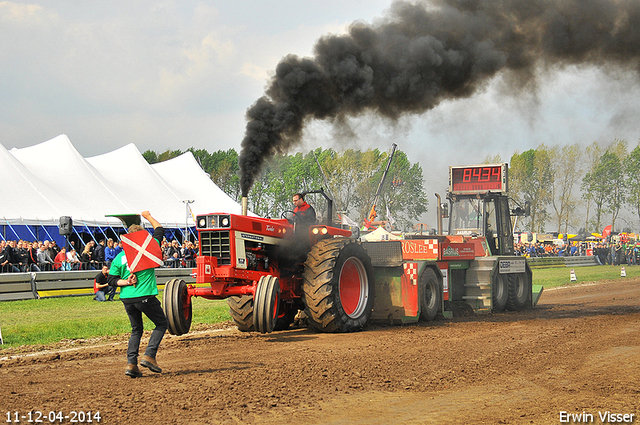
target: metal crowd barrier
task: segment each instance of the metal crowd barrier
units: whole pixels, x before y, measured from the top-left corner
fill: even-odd
[[[92,262],[90,263],[77,263],[77,266],[71,268],[74,271],[95,271],[96,273],[101,270],[102,266],[106,263],[100,262]],[[179,259],[179,261],[173,262],[165,262],[165,266],[162,268],[186,268],[191,269],[196,268],[196,260],[185,260]],[[11,265],[8,264],[4,266],[0,266],[0,274],[9,273],[13,273],[38,272],[29,266],[23,266],[24,270],[19,270],[19,272],[13,272]],[[38,263],[37,266],[40,272],[50,271],[61,272],[70,271],[60,269],[54,270],[53,264],[47,263]],[[19,269],[19,265],[15,267]]]
[[[55,271],[11,273],[0,274],[0,301],[36,299],[46,297],[86,295],[93,295],[93,280],[99,272],[95,270],[87,271]],[[174,278],[180,278],[191,284],[195,283],[195,279],[191,275],[192,268],[156,268],[156,276],[161,289],[166,282]]]
[[[600,264],[596,256],[568,256],[566,257],[532,257],[528,258],[528,262],[531,268],[565,267],[595,266]]]

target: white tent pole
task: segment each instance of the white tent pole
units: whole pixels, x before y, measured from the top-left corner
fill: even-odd
[[[193,203],[195,201],[193,200],[184,200],[181,202],[185,203],[185,210],[186,215],[185,222],[185,226],[184,239],[183,243],[186,242],[189,236],[188,224],[188,220],[190,212],[190,209],[189,204]]]

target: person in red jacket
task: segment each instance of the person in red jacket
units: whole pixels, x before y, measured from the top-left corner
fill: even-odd
[[[313,207],[306,202],[302,193],[297,193],[293,195],[293,202],[295,206],[294,211],[294,221],[297,224],[303,226],[306,230],[312,225],[316,224],[316,213]]]
[[[54,261],[54,270],[61,270],[65,271],[70,270],[70,266],[67,260],[66,249],[64,246],[59,253],[55,256]]]

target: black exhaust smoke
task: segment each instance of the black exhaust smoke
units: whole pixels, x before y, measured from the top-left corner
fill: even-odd
[[[535,70],[579,64],[607,67],[614,65],[638,71],[640,54],[640,1],[631,0],[437,0],[429,3],[394,2],[387,16],[375,24],[352,23],[346,35],[324,35],[315,45],[313,58],[301,58],[291,54],[281,60],[263,97],[248,109],[246,131],[239,160],[242,196],[247,195],[265,160],[276,153],[284,153],[299,140],[307,120],[320,119],[341,123],[348,117],[371,111],[393,120],[404,114],[418,114],[429,110],[444,100],[471,96],[500,71],[509,71],[508,78],[514,92],[533,86]]]

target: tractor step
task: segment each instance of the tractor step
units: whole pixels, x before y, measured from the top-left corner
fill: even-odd
[[[464,284],[465,292],[462,298],[467,303],[477,312],[480,310],[491,309],[492,300],[491,295],[491,275],[494,269],[496,261],[493,257],[479,257],[470,263],[470,267],[466,270],[466,280]]]

